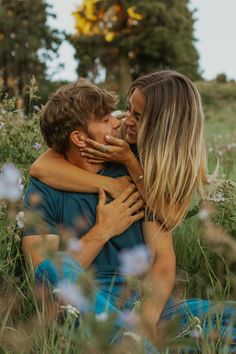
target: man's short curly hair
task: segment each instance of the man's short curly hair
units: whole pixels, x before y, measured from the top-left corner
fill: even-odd
[[[111,112],[115,107],[117,103],[117,96],[104,89],[98,87],[85,79],[79,79],[78,81],[72,84],[64,85],[51,95],[48,101],[42,111],[40,119],[40,126],[42,134],[48,146],[53,148],[60,153],[64,154],[69,150],[70,144],[69,136],[72,131],[78,129],[88,132],[88,122],[92,119],[99,120],[103,117]]]

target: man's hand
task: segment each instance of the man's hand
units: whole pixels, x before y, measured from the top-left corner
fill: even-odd
[[[103,190],[99,190],[99,203],[97,209],[97,219],[96,226],[100,228],[102,232],[102,234],[106,236],[108,240],[115,236],[120,235],[136,221],[140,220],[144,216],[144,212],[140,210],[144,204],[141,198],[139,193],[135,190],[135,186],[131,184],[126,190],[121,193],[119,197],[110,203],[106,204],[106,195]]]

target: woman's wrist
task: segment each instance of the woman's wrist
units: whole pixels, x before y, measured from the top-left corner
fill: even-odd
[[[124,158],[123,163],[126,167],[128,170],[129,168],[129,167],[133,165],[137,158],[136,157],[132,151],[130,150],[129,150]]]

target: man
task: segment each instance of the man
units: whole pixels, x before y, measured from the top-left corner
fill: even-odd
[[[175,279],[175,257],[171,235],[160,228],[156,222],[143,222],[142,229],[140,220],[143,216],[141,209],[143,203],[138,193],[133,186],[129,187],[116,199],[107,204],[105,193],[101,190],[98,197],[96,193],[74,193],[58,191],[32,178],[25,197],[25,206],[36,213],[40,213],[47,228],[46,237],[51,246],[50,250],[54,252],[58,250],[60,245],[62,229],[71,231],[79,240],[79,246],[77,251],[72,254],[69,249],[67,253],[76,258],[77,264],[74,269],[86,269],[93,265],[95,272],[95,276],[100,288],[100,292],[96,299],[94,306],[94,312],[101,313],[108,307],[111,312],[116,310],[116,300],[120,295],[121,286],[125,283],[125,279],[119,275],[119,254],[124,249],[131,249],[138,245],[147,244],[152,256],[152,263],[146,279],[150,293],[150,299],[155,293],[155,301],[147,301],[143,303],[143,307],[148,326],[154,329],[173,287]],[[40,124],[42,133],[47,144],[64,155],[69,162],[87,171],[115,178],[126,175],[126,171],[123,166],[109,163],[97,165],[91,164],[80,154],[80,148],[86,146],[85,140],[88,136],[105,145],[105,135],[116,137],[120,123],[111,113],[115,106],[116,100],[115,96],[108,92],[95,86],[86,80],[80,79],[77,83],[67,85],[61,88],[52,95],[42,112]],[[23,240],[23,249],[26,257],[30,259],[36,271],[36,277],[41,278],[46,277],[53,286],[57,285],[59,278],[48,259],[43,256],[41,250],[45,239],[40,231],[34,226],[26,228]],[[71,280],[72,272],[64,271],[63,276]],[[35,193],[40,196],[35,204]]]

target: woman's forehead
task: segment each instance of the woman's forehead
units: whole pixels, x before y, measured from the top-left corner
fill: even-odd
[[[140,89],[138,88],[136,88],[133,92],[130,97],[130,104],[131,104],[133,109],[137,112],[142,113],[144,111],[145,105],[145,99]]]

